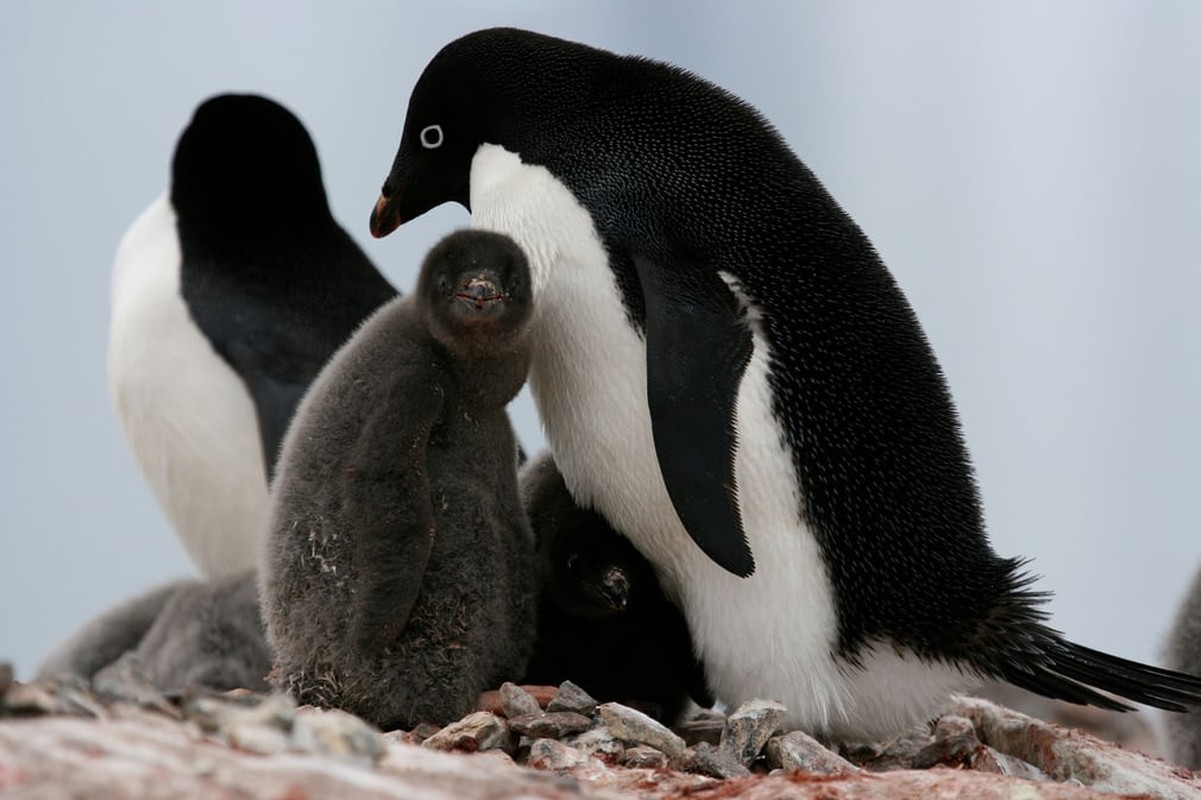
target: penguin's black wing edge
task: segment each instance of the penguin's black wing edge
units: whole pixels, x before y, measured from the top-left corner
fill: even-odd
[[[734,468],[736,447],[735,406],[738,389],[752,352],[752,338],[737,299],[716,271],[704,265],[665,264],[634,254],[633,260],[645,298],[648,399],[657,458],[669,495],[679,517],[692,539],[717,565],[742,578],[754,573],[754,560],[742,526]]]

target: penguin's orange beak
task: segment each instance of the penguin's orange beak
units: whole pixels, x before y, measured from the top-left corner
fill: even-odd
[[[370,220],[370,232],[374,238],[383,238],[392,232],[402,224],[398,203],[395,197],[390,198],[381,194],[373,210]]]

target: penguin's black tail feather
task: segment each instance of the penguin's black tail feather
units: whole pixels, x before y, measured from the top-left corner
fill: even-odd
[[[1019,559],[1004,559],[997,562],[1002,587],[997,601],[976,629],[967,658],[982,676],[1002,679],[1017,686],[1050,698],[1117,711],[1134,710],[1125,700],[1181,713],[1201,705],[1201,678],[1121,658],[1068,641],[1063,635],[1046,624],[1047,615],[1043,607],[1050,595],[1031,589],[1036,577],[1021,570],[1027,563]]]
[[[1128,660],[1063,640],[1046,628],[1051,638],[1051,644],[1038,656],[1025,663],[1010,663],[1001,668],[1001,677],[1018,686],[1051,698],[1118,711],[1132,710],[1132,706],[1100,692],[1105,692],[1127,700],[1167,710],[1182,712],[1201,705],[1201,678]]]

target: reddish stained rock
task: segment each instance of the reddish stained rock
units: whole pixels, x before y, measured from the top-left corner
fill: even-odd
[[[498,715],[504,714],[500,690],[491,690],[482,693],[477,700],[476,711],[485,711]],[[541,708],[546,708],[547,704],[553,699],[558,691],[558,687],[534,685],[520,685],[519,688],[534,698]]]
[[[507,722],[499,716],[486,712],[476,711],[459,720],[449,724],[423,741],[420,747],[438,750],[459,750],[467,752],[473,752],[505,747],[509,745],[510,731]]]
[[[1177,768],[1138,752],[1105,742],[1093,736],[1027,717],[984,700],[959,698],[953,712],[971,719],[981,740],[998,751],[1032,765],[1056,781],[1076,780],[1088,787],[1117,794],[1146,794],[1162,800],[1196,800],[1201,797],[1201,785],[1194,776],[1181,774]]]
[[[584,715],[573,712],[562,711],[554,712],[540,712],[510,717],[509,724],[513,731],[532,738],[550,738],[559,739],[586,731],[592,727],[592,720]]]

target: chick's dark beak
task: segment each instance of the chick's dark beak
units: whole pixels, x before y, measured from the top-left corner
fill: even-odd
[[[630,587],[629,579],[624,570],[613,566],[606,573],[601,584],[601,591],[615,611],[623,611],[628,603]]]
[[[482,276],[476,276],[466,281],[457,288],[455,295],[457,299],[477,310],[483,309],[487,306],[497,304],[505,299],[495,282]]]
[[[378,238],[383,238],[392,232],[402,224],[399,208],[399,204],[395,195],[388,197],[381,194],[373,210],[370,220],[370,230],[373,237]]]

